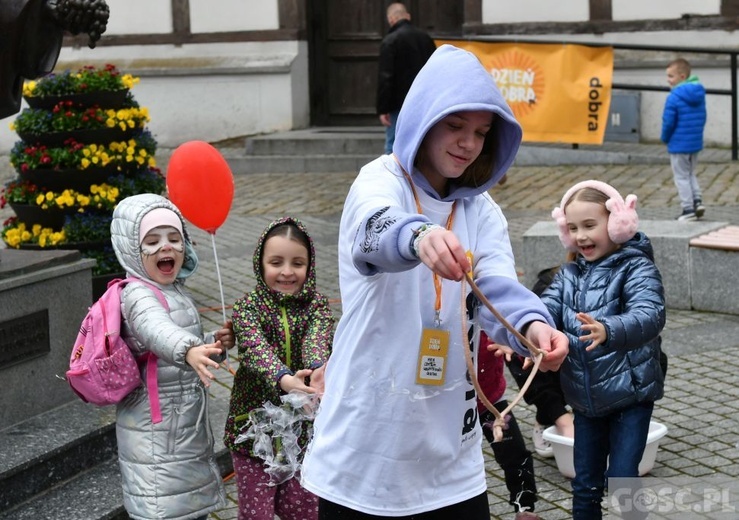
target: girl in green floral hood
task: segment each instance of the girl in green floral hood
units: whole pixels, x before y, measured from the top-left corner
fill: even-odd
[[[265,461],[254,454],[254,442],[237,440],[248,420],[249,413],[269,402],[276,406],[281,406],[280,396],[293,390],[321,394],[323,390],[323,372],[331,349],[333,318],[327,299],[316,290],[314,246],[302,223],[288,216],[271,223],[260,237],[253,257],[256,288],[234,303],[233,323],[240,364],[235,376],[226,426],[224,443],[232,452],[239,497],[239,519],[273,520],[275,513],[283,520],[317,520],[317,498],[300,486],[298,477],[277,485],[271,485],[269,474],[265,470]],[[304,448],[307,442],[307,424],[303,423],[298,446]]]

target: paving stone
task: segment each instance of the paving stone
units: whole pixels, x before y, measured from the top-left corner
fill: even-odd
[[[669,428],[660,445],[652,475],[690,484],[707,475],[719,482],[735,482],[739,474],[737,394],[739,387],[739,318],[722,314],[669,309],[662,344],[670,359],[665,396],[655,407],[654,418]],[[342,204],[357,171],[276,174],[256,173],[235,176],[235,197],[229,217],[215,235],[216,252],[221,273],[226,313],[233,302],[255,285],[251,257],[258,236],[270,220],[290,213],[304,220],[316,242],[318,286],[331,300],[335,316],[340,317],[336,240]],[[638,208],[641,219],[662,220],[674,218],[680,210],[664,146],[639,146],[640,153],[666,163],[598,165],[516,166],[510,170],[508,182],[490,191],[507,217],[515,258],[522,259],[522,234],[537,221],[546,220],[568,187],[581,180],[597,178],[613,185],[623,193],[638,194]],[[697,171],[707,207],[705,220],[739,224],[739,164],[713,153],[716,163],[700,162]],[[222,320],[221,299],[211,236],[190,226],[202,264],[187,284],[201,310],[206,328],[215,328]],[[547,520],[570,519],[571,493],[569,481],[560,474],[553,460],[533,455],[539,495],[537,510]],[[513,518],[502,476],[489,447],[484,450],[492,518]],[[534,422],[534,409],[522,403],[514,411],[530,449],[530,435]],[[232,376],[225,370],[218,371],[218,390],[212,392],[217,406],[226,407]],[[231,505],[211,516],[211,520],[232,520],[236,518],[236,489],[232,478],[226,484]],[[212,422],[217,439],[224,423],[221,415]],[[508,376],[508,400],[514,396],[515,382]],[[628,153],[629,146],[613,147],[613,153]],[[7,207],[0,210],[2,220],[13,214]],[[739,495],[732,500],[738,508]],[[231,366],[235,368],[237,360],[232,357]],[[160,163],[166,172],[166,159]]]
[[[739,473],[736,433],[739,429],[735,408],[725,406],[723,388],[739,388],[738,362],[733,361],[723,370],[716,369],[739,354],[738,320],[721,314],[669,309],[663,344],[670,357],[665,396],[655,407],[655,419],[668,425],[668,432],[659,449],[653,473],[665,478],[694,482],[696,478],[708,475],[721,476],[729,480]],[[241,269],[234,274],[247,284],[239,291],[232,285],[227,292],[235,297],[250,288],[253,281],[250,258],[256,236],[271,218],[291,213],[305,220],[316,241],[319,281],[329,296],[339,300],[335,242],[342,203],[356,172],[330,173],[290,174],[288,179],[263,173],[235,177],[237,193],[251,192],[255,196],[241,197],[235,204],[223,233],[231,236],[238,228],[241,240],[226,241],[218,253],[219,260],[229,266],[225,271],[232,272],[241,263]],[[647,219],[671,219],[679,210],[669,165],[650,165],[648,172],[640,165],[611,166],[513,167],[507,184],[490,190],[507,217],[515,256],[520,259],[523,233],[537,221],[546,219],[565,191],[574,182],[595,176],[614,185],[621,191],[638,194],[640,217]],[[739,164],[702,164],[697,174],[706,187],[705,199],[709,208],[708,215],[727,222],[739,224]],[[535,454],[534,458],[539,494],[537,512],[549,520],[570,518],[571,494],[569,481],[560,475],[553,459],[543,459]],[[502,474],[488,448],[484,450],[492,518],[512,518]],[[534,420],[534,409],[523,404],[514,411],[528,444]],[[211,260],[204,262],[192,285],[199,285],[201,274],[213,269]],[[211,516],[218,520],[235,518],[232,509]],[[507,398],[512,398],[515,383],[509,376]],[[232,483],[227,485],[231,496],[235,497],[235,487]],[[212,294],[213,276],[206,278]]]

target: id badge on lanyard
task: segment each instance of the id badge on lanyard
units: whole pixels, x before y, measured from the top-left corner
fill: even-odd
[[[416,384],[429,385],[444,385],[450,341],[450,331],[441,327],[441,321],[438,314],[440,310],[440,300],[439,307],[436,312],[435,327],[431,328],[427,327],[423,328],[419,351],[416,379]],[[467,250],[466,254],[471,265],[473,264],[473,256],[471,252]],[[441,294],[440,285],[437,288],[437,294]]]
[[[423,328],[419,352],[417,375],[416,376],[416,383],[424,385],[443,385],[445,380],[450,339],[450,331],[439,328]]]

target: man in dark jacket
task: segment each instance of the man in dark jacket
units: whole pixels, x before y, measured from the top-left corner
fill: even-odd
[[[391,153],[394,141],[396,120],[405,97],[416,75],[434,51],[436,47],[430,36],[422,30],[412,25],[410,19],[411,17],[403,3],[392,3],[387,10],[387,19],[391,29],[383,40],[380,47],[377,101],[377,111],[381,122],[386,128],[385,153]]]

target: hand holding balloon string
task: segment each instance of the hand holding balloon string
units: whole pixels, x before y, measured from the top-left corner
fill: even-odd
[[[222,226],[230,211],[234,195],[234,184],[233,175],[227,162],[218,150],[208,143],[201,141],[189,141],[176,148],[172,154],[167,169],[166,181],[168,197],[186,219],[194,225],[210,234],[220,293],[222,315],[225,330],[229,328],[229,322],[226,317],[222,278],[219,265],[215,241],[216,230]],[[223,347],[228,348],[234,343],[223,337]],[[224,336],[223,328],[219,333]]]

